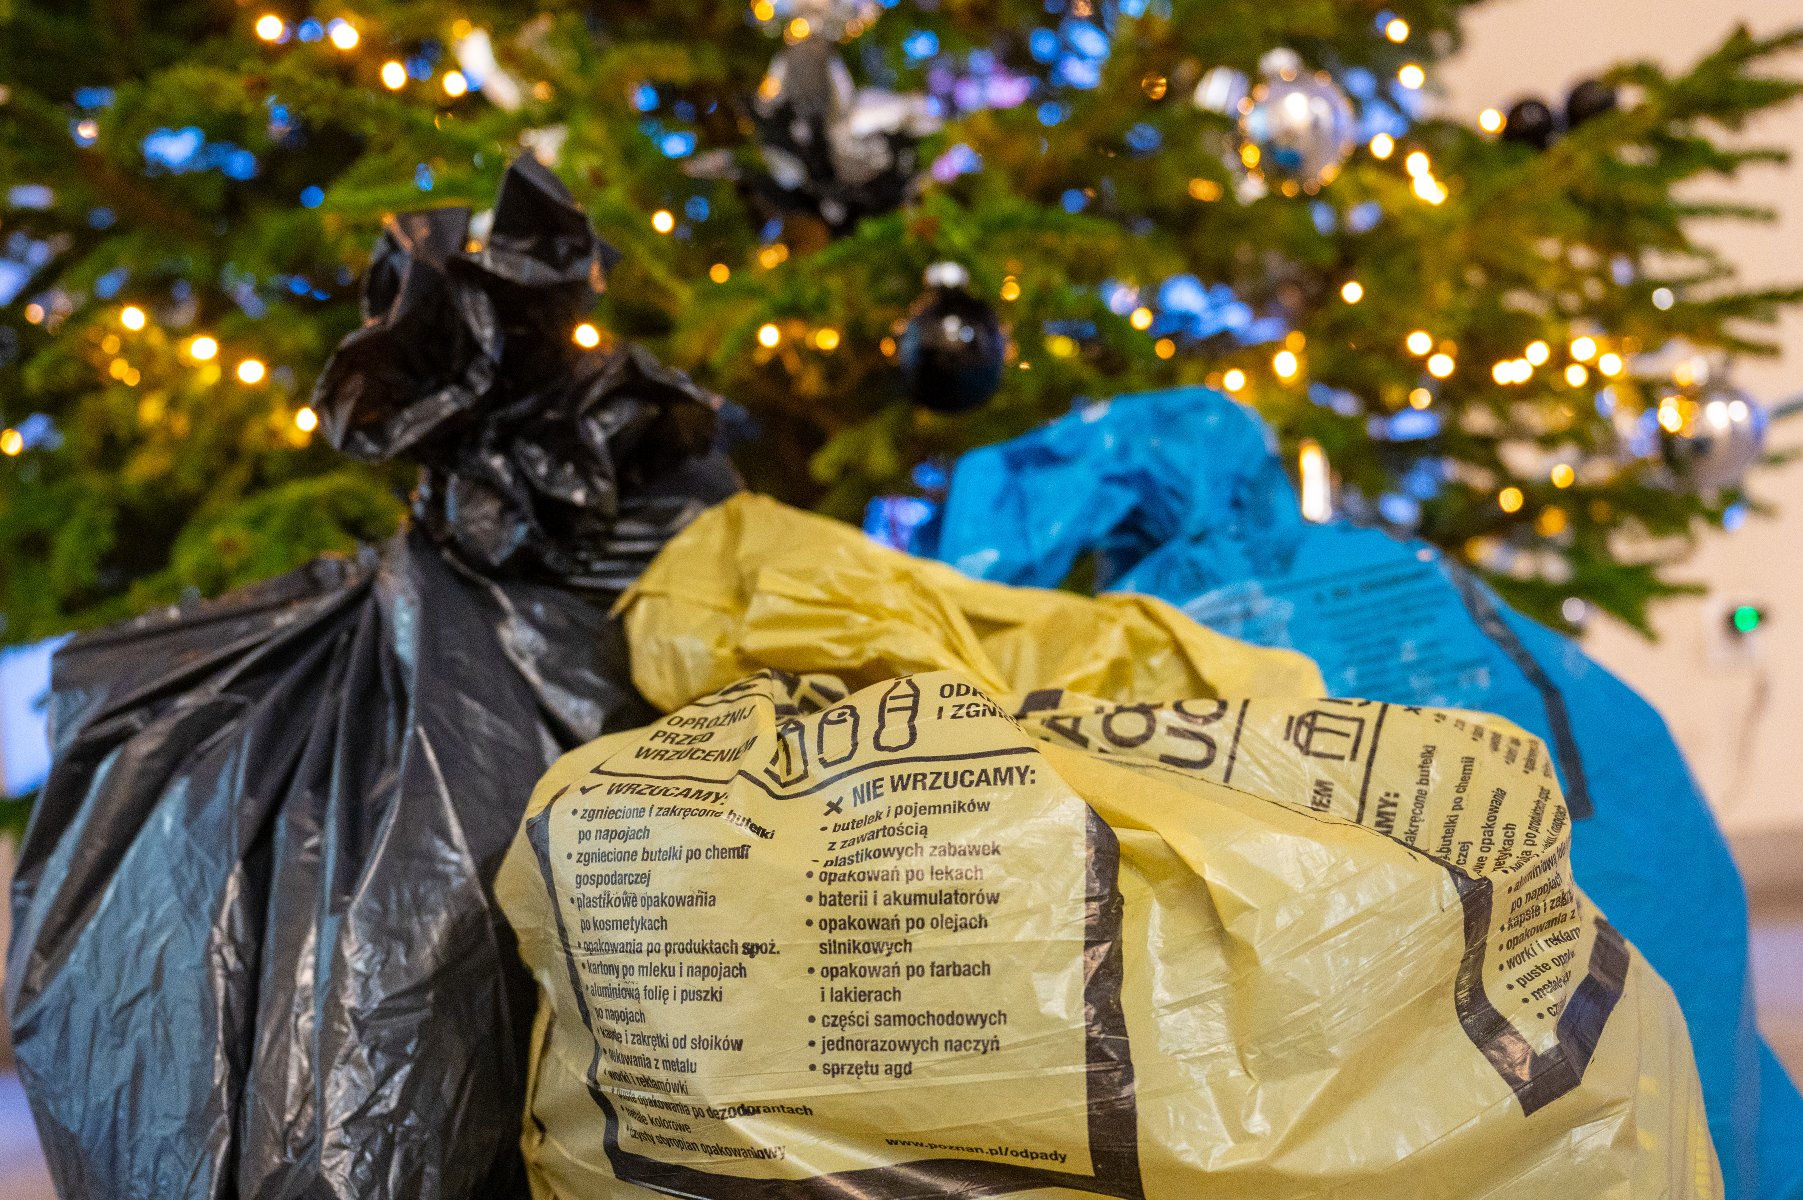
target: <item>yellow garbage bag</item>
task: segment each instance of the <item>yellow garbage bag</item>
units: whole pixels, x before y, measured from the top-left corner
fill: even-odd
[[[536,1196],[586,1200],[658,1193],[721,1200],[889,1200],[949,1196],[1110,1197],[1182,1200],[1323,1197],[1718,1197],[1720,1183],[1683,1022],[1667,988],[1571,882],[1567,812],[1542,743],[1492,716],[1320,698],[1306,664],[1209,634],[1153,601],[1086,598],[973,583],[762,499],[733,500],[678,535],[624,602],[639,685],[669,716],[571,752],[539,784],[497,887],[541,990],[523,1142]]]

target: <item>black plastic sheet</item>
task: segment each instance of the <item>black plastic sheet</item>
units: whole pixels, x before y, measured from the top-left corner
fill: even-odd
[[[454,210],[397,217],[369,276],[367,327],[350,337],[322,380],[318,399],[334,443],[366,459],[405,453],[423,465],[412,528],[353,560],[324,559],[269,583],[75,639],[53,660],[53,767],[20,854],[5,993],[20,1068],[57,1188],[65,1198],[457,1198],[525,1195],[518,1149],[533,991],[491,894],[494,876],[534,782],[561,751],[652,716],[634,690],[609,602],[675,530],[737,482],[712,445],[713,409],[704,393],[642,352],[583,353],[569,343],[569,326],[598,286],[608,253],[549,173],[525,163],[510,171],[486,248],[467,250],[468,214]]]

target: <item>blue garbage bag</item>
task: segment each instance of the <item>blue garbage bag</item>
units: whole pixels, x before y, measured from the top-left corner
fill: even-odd
[[[1803,1197],[1803,1100],[1756,1031],[1748,974],[1748,919],[1743,885],[1723,837],[1662,718],[1644,699],[1585,655],[1574,642],[1511,611],[1489,588],[1427,544],[1341,521],[1305,522],[1268,430],[1251,411],[1208,389],[1180,389],[1093,405],[1014,441],[973,451],[957,463],[943,509],[934,520],[910,523],[914,550],[947,560],[974,577],[1052,587],[1068,577],[1081,556],[1094,555],[1101,586],[1165,598],[1213,629],[1260,644],[1298,649],[1316,660],[1333,695],[1495,712],[1540,735],[1552,750],[1574,819],[1572,856],[1579,883],[1670,984],[1686,1016],[1729,1198]]]

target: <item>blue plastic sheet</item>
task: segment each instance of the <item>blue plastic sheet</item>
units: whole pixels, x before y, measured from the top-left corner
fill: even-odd
[[[1660,716],[1644,699],[1586,656],[1574,642],[1512,612],[1486,587],[1428,545],[1342,522],[1306,523],[1267,429],[1251,411],[1210,390],[1186,389],[1131,397],[1090,407],[1014,441],[974,451],[959,461],[940,520],[915,526],[912,549],[935,555],[980,578],[1055,587],[1085,554],[1095,556],[1102,586],[1159,596],[1219,631],[1265,645],[1295,648],[1315,658],[1333,695],[1496,712],[1536,733],[1552,748],[1573,817],[1573,856],[1578,883],[1671,985],[1687,1018],[1729,1198],[1803,1196],[1803,1100],[1756,1031],[1748,975],[1747,909],[1742,883],[1712,814]]]

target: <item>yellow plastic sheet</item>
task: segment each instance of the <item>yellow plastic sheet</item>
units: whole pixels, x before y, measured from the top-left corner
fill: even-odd
[[[623,1198],[651,1192],[726,1200],[877,1200],[944,1196],[1287,1197],[1716,1197],[1721,1190],[1684,1027],[1668,990],[1571,883],[1566,812],[1542,744],[1495,717],[1318,698],[1305,663],[1208,634],[1152,601],[1091,599],[972,583],[766,501],[741,499],[707,515],[675,540],[625,602],[638,683],[669,716],[570,753],[544,777],[497,887],[542,990],[524,1144],[538,1197]]]

